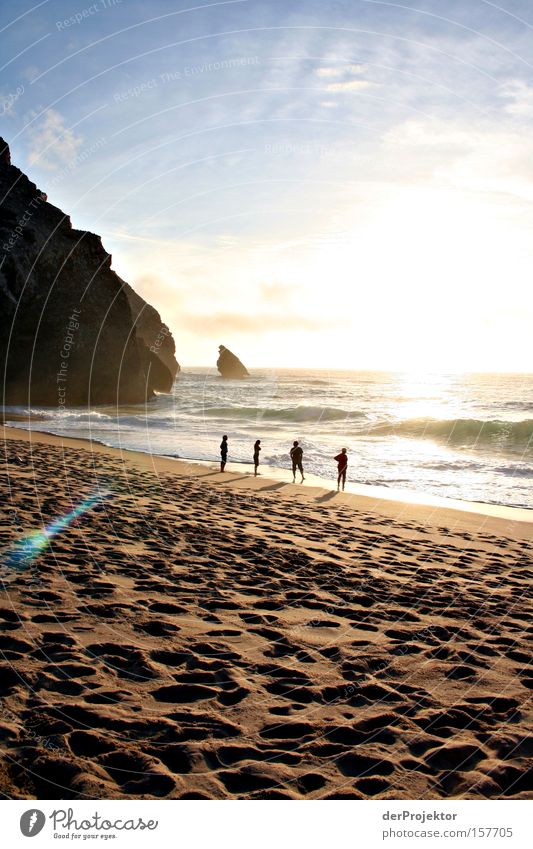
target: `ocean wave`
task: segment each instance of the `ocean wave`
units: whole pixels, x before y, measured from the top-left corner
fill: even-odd
[[[458,445],[485,444],[533,450],[533,420],[514,421],[465,419],[442,420],[423,417],[413,419],[403,420],[393,423],[382,423],[374,425],[367,430],[367,435],[384,436],[390,436],[394,435],[415,438],[429,438]]]
[[[498,474],[504,475],[509,477],[526,478],[533,478],[533,467],[512,465],[504,465],[496,467],[493,471]]]
[[[115,418],[106,413],[95,410],[73,411],[61,411],[56,407],[42,407],[38,408],[18,407],[4,407],[6,421],[11,415],[15,419],[22,417],[32,420],[37,420],[48,421],[56,423],[64,420],[70,423],[78,422],[89,422],[97,420],[106,421],[110,421]]]
[[[420,464],[424,470],[439,471],[459,471],[464,472],[467,470],[471,471],[482,470],[486,468],[486,464],[481,462],[470,461],[462,457],[460,460],[454,460],[434,462],[424,462]]]
[[[504,409],[514,410],[518,410],[524,413],[533,413],[533,404],[522,401],[508,401],[497,405],[498,406]]]
[[[294,408],[272,409],[261,407],[218,407],[206,408],[198,411],[197,415],[213,418],[268,420],[290,422],[313,422],[338,421],[359,418],[366,418],[366,414],[362,411],[349,411],[337,408],[316,406],[305,406],[301,405]]]

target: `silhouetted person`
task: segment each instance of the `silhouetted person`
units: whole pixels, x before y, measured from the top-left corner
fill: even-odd
[[[294,441],[293,446],[290,451],[290,455],[292,462],[293,479],[293,483],[295,482],[296,470],[299,469],[301,476],[301,483],[305,479],[302,461],[303,455],[303,450],[299,445],[299,441]]]
[[[342,482],[342,489],[344,492],[346,479],[348,461],[347,450],[346,448],[343,448],[340,454],[337,455],[334,459],[338,465],[338,474],[337,489],[338,491]]]
[[[259,458],[259,454],[261,450],[260,444],[262,440],[257,440],[254,444],[253,460],[254,466],[254,476],[258,475]]]
[[[225,467],[227,459],[228,449],[228,435],[223,435],[222,440],[220,447],[221,458],[220,469],[221,472],[224,472]]]

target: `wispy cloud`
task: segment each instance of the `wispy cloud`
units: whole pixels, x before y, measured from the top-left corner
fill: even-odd
[[[361,90],[370,87],[373,83],[366,79],[359,76],[367,70],[366,66],[359,64],[347,64],[339,63],[334,65],[326,65],[318,67],[315,71],[315,75],[326,83],[325,87],[327,91],[334,93],[339,92],[344,92]],[[321,105],[332,106],[331,102],[326,101]]]
[[[346,80],[348,81],[337,82],[328,84],[326,88],[328,92],[337,92],[361,90],[369,87],[373,84],[367,80]]]
[[[0,117],[14,117],[16,114],[15,104],[24,91],[24,87],[21,86],[13,92],[7,91],[4,89],[0,90]]]
[[[215,333],[253,334],[262,333],[296,331],[317,331],[333,328],[332,320],[310,318],[299,314],[259,313],[252,315],[219,312],[211,315],[187,314],[182,316],[182,324],[188,331],[203,336],[211,337]]]
[[[349,74],[363,73],[366,69],[366,66],[358,64],[353,64],[347,65],[339,64],[334,66],[322,66],[316,69],[316,75],[321,78],[337,78]]]
[[[503,192],[530,199],[533,195],[533,171],[530,154],[530,134],[525,128],[519,131],[505,126],[488,126],[484,123],[414,119],[398,126],[384,136],[380,153],[386,158],[393,152],[402,173],[413,180],[416,171],[425,178],[464,189],[498,193]]]
[[[507,102],[504,108],[506,113],[517,117],[528,118],[533,117],[533,87],[520,80],[514,80],[501,87],[499,93]]]
[[[260,290],[261,298],[268,303],[268,301],[278,303],[286,301],[292,298],[296,291],[296,287],[286,283],[276,282],[263,283]]]
[[[31,82],[37,77],[38,77],[41,72],[39,68],[33,65],[30,65],[23,69],[21,73],[21,77],[26,81]]]
[[[28,134],[30,143],[29,160],[32,165],[37,164],[44,169],[53,171],[75,163],[78,150],[84,140],[67,126],[63,117],[58,111],[49,108],[41,122],[30,130]]]
[[[333,78],[337,77],[342,76],[344,72],[344,69],[341,65],[332,67],[323,66],[316,69],[316,75],[321,78]]]

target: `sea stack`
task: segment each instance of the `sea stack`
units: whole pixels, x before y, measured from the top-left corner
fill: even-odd
[[[72,405],[141,403],[151,398],[156,391],[169,391],[179,367],[174,355],[175,347],[170,331],[157,312],[111,269],[111,257],[104,248],[100,237],[90,232],[73,229],[69,216],[48,202],[46,195],[11,163],[9,146],[0,138],[0,363],[3,379],[3,404],[53,406],[63,411]]]
[[[249,376],[249,373],[246,368],[236,355],[223,345],[219,345],[219,356],[217,362],[217,368],[222,377],[227,378],[240,379]]]

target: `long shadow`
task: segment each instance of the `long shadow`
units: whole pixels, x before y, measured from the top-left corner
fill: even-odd
[[[226,479],[228,483],[231,483],[242,480],[250,480],[250,475],[243,475],[239,477],[229,477],[233,473],[224,473],[225,477],[221,480],[214,483],[223,483]],[[219,471],[218,474],[222,474]]]
[[[251,476],[249,475],[242,475],[238,477],[233,477],[231,476],[239,473],[233,472],[227,472],[227,471],[223,473],[218,470],[212,470],[214,471],[207,472],[203,474],[194,474],[194,477],[199,479],[207,477],[225,475],[221,479],[221,483],[226,480],[231,483],[231,482],[248,478]]]
[[[288,485],[284,482],[280,482],[269,486],[263,487],[257,490],[259,492],[265,492],[278,490],[283,488]]]
[[[331,491],[331,492],[317,498],[314,500],[318,503],[320,503],[332,500],[338,493],[335,491]]]

